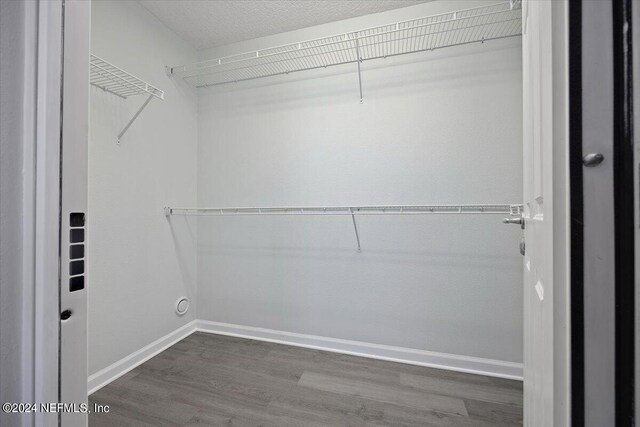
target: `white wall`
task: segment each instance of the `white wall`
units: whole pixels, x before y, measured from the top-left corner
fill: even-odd
[[[88,268],[89,344],[89,370],[92,374],[180,327],[194,318],[194,309],[182,318],[173,313],[176,299],[184,294],[194,300],[196,283],[195,222],[174,221],[170,227],[161,210],[168,202],[193,206],[196,202],[197,105],[194,91],[179,81],[169,78],[163,69],[166,64],[196,61],[196,52],[135,2],[111,1],[94,1],[92,8],[92,52],[165,91],[165,101],[153,100],[123,138],[121,145],[116,145],[116,136],[146,98],[139,96],[124,100],[96,88],[91,87],[88,239],[90,259]]]
[[[356,64],[201,90],[199,96],[198,206],[257,206],[466,203],[519,203],[522,199],[521,38],[516,38],[363,64],[364,104],[359,105]],[[519,228],[503,225],[497,216],[430,216],[422,217],[358,217],[363,251],[358,254],[350,217],[199,217],[198,262],[198,318],[206,320],[514,362],[522,362],[522,260],[518,252]],[[404,9],[345,21],[201,52],[201,58],[327,35],[467,6],[472,2],[435,2]]]

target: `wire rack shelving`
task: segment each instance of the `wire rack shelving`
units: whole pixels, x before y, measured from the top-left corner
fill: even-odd
[[[147,105],[154,97],[164,101],[164,92],[156,87],[138,78],[105,60],[95,55],[91,54],[90,59],[90,84],[112,94],[124,99],[137,95],[148,95],[147,99],[137,111],[131,119],[118,135],[117,141],[119,144],[122,137]]]
[[[205,87],[237,82],[350,63],[357,63],[361,102],[362,98],[362,83],[360,65],[363,61],[432,50],[516,36],[521,35],[521,0],[509,0],[491,5],[461,10],[380,26],[342,34],[223,57],[187,65],[167,67],[169,74],[180,76],[196,87]]]

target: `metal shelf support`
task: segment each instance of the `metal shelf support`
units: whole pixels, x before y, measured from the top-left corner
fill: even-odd
[[[357,58],[357,66],[358,76],[359,88],[360,102],[362,105],[363,101],[362,81],[361,72],[361,61],[362,63],[359,45],[359,42],[358,33],[355,33],[355,42]]]
[[[352,209],[350,208],[349,210],[351,215],[355,233],[357,244],[357,248],[358,252],[361,252],[361,247],[359,235],[356,221],[355,216]]]
[[[145,107],[146,107],[153,97],[153,95],[149,95],[145,102],[142,105],[127,124],[123,129],[118,135],[117,139],[117,143],[120,144],[122,138],[129,128],[137,118]]]
[[[124,99],[126,99],[130,96],[141,95],[148,95],[146,100],[117,136],[117,143],[121,143],[121,139],[151,100],[153,97],[164,100],[164,92],[159,89],[127,72],[105,60],[95,55],[91,54],[90,61],[90,84],[105,91]]]

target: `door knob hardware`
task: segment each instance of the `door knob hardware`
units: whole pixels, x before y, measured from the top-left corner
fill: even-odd
[[[584,166],[587,167],[593,167],[599,165],[604,160],[604,156],[600,153],[590,153],[586,155],[585,155],[582,160]]]
[[[60,315],[60,319],[64,321],[64,320],[68,320],[71,316],[72,315],[72,311],[70,310],[64,310]]]
[[[502,221],[503,223],[508,224],[521,224],[522,222],[522,218],[520,217],[515,217],[513,218],[504,218]]]
[[[516,224],[520,225],[522,229],[525,229],[525,222],[524,215],[519,215],[521,216],[503,218],[502,222],[506,224]]]

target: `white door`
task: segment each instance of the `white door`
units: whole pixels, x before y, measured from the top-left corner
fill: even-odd
[[[64,35],[62,120],[60,222],[60,402],[74,404],[87,403],[87,315],[86,246],[88,218],[87,212],[88,150],[88,114],[90,30],[90,2],[79,0],[64,0]],[[60,414],[60,425],[70,427],[87,425],[87,414],[79,412],[69,412],[65,410]]]
[[[552,148],[553,138],[552,37],[552,2],[540,1],[524,1],[523,6],[523,117],[524,215],[525,228],[524,235],[526,245],[524,259],[524,425],[534,427],[553,426],[554,413],[553,378],[554,369],[553,362],[553,292],[553,208],[552,204],[553,176]]]

